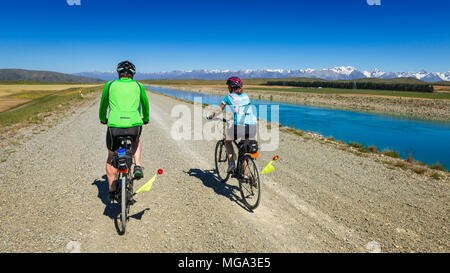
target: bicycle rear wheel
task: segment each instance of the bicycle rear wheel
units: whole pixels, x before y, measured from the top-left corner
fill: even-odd
[[[244,157],[243,161],[247,162],[246,177],[241,177],[237,180],[239,180],[239,186],[242,198],[248,208],[251,210],[255,209],[259,205],[261,198],[261,194],[262,186],[259,169],[255,160],[249,157]],[[243,162],[240,163],[243,164]]]
[[[121,174],[121,216],[122,232],[125,233],[126,229],[127,216],[128,212],[128,207],[127,209],[128,203],[127,184],[127,179],[126,175]]]
[[[221,182],[224,183],[229,179],[231,173],[227,173],[228,167],[227,153],[226,151],[225,144],[224,140],[221,140],[217,142],[215,150],[215,163],[216,171]]]

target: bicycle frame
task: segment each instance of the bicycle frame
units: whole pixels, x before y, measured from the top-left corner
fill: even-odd
[[[219,119],[214,120],[220,120],[224,122],[223,138],[216,143],[215,158],[216,171],[222,183],[226,182],[230,176],[237,179],[239,183],[239,187],[243,201],[246,205],[248,209],[253,210],[259,205],[261,198],[261,180],[258,166],[255,159],[260,155],[257,152],[253,153],[247,153],[242,146],[248,139],[241,139],[239,142],[233,139],[231,142],[238,149],[237,153],[237,163],[234,172],[230,173],[219,170],[219,164],[225,163],[228,159],[228,154],[225,152],[225,158],[222,158],[223,154],[223,149],[225,149],[226,135],[228,121],[225,118]],[[235,151],[233,148],[233,160],[235,160]],[[250,175],[247,175],[250,166]]]
[[[122,157],[119,161],[119,168],[117,169],[116,182],[121,181],[121,198],[120,196],[121,204],[121,214],[122,230],[123,234],[125,233],[129,210],[131,205],[135,202],[133,198],[134,194],[133,193],[133,179],[134,179],[131,175],[130,169],[134,163],[134,158],[131,159],[131,165],[127,166],[129,162],[126,157],[124,162]],[[125,149],[126,152],[130,150],[130,148],[132,141],[131,137],[126,136],[124,137],[119,137],[117,138],[120,142],[119,148]]]
[[[252,155],[249,153],[241,153],[240,149],[240,143],[244,141],[245,140],[240,140],[239,144],[236,140],[231,141],[233,142],[236,147],[238,151],[237,164],[235,170],[232,174],[232,177],[237,177],[239,180],[239,174],[244,174],[244,170],[242,170],[242,166],[243,167],[241,163],[245,160],[245,157],[249,157],[252,158]],[[223,123],[223,140],[226,144],[226,134],[227,126],[230,122],[230,121],[224,118],[221,119],[217,118],[212,119],[215,120],[221,120]]]

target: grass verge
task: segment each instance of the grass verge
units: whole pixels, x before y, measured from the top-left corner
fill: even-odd
[[[61,108],[63,109],[71,104],[84,99],[78,93],[79,88],[71,88],[64,90],[42,97],[36,99],[9,110],[0,113],[0,128],[8,127],[18,123],[28,122],[31,123],[38,123],[47,115],[53,111]],[[92,92],[100,92],[102,86],[95,86],[97,87],[84,88],[83,91],[85,98]]]

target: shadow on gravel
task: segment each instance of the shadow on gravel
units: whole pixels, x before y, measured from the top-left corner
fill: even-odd
[[[240,197],[233,192],[238,191],[239,193],[239,188],[236,186],[230,185],[226,183],[222,183],[215,174],[215,169],[210,170],[190,169],[189,171],[185,172],[190,176],[196,177],[202,181],[205,186],[214,189],[215,193],[226,197],[237,204],[244,209],[249,212],[253,212],[247,208]]]
[[[98,196],[99,198],[105,206],[105,209],[103,215],[107,216],[114,220],[115,219],[117,218],[120,213],[120,205],[116,203],[112,203],[110,202],[108,197],[109,193],[109,190],[107,181],[107,177],[105,174],[101,179],[97,179],[91,184],[97,186],[98,190]]]
[[[143,215],[144,215],[145,211],[150,210],[150,208],[147,208],[141,211],[142,212],[136,213],[135,214],[128,216],[131,218],[133,218],[137,220],[141,220]]]
[[[120,215],[121,211],[120,204],[116,203],[111,203],[108,198],[109,194],[109,189],[107,181],[107,176],[103,174],[102,179],[97,179],[91,184],[97,186],[98,190],[98,196],[99,198],[105,206],[105,211],[104,209],[103,215],[110,217],[114,222],[115,227],[119,235],[123,235],[125,233],[121,229],[119,224],[120,220]],[[128,217],[138,220],[141,220],[143,215],[146,211],[151,209],[147,208],[139,212]]]

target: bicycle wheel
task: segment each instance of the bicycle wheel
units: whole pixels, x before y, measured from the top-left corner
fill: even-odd
[[[221,182],[224,183],[229,179],[231,173],[227,173],[228,167],[227,153],[226,150],[224,140],[221,140],[217,142],[215,150],[215,163],[216,171]]]
[[[243,161],[247,162],[247,166],[245,174],[246,175],[239,178],[239,186],[242,198],[248,208],[251,210],[255,209],[259,205],[261,198],[261,190],[262,186],[259,169],[255,160],[249,157],[244,157]],[[243,162],[240,163],[243,164]]]
[[[121,216],[122,228],[122,232],[125,233],[126,227],[127,218],[128,210],[127,206],[128,206],[127,184],[126,181],[127,183],[126,175],[121,174]]]

